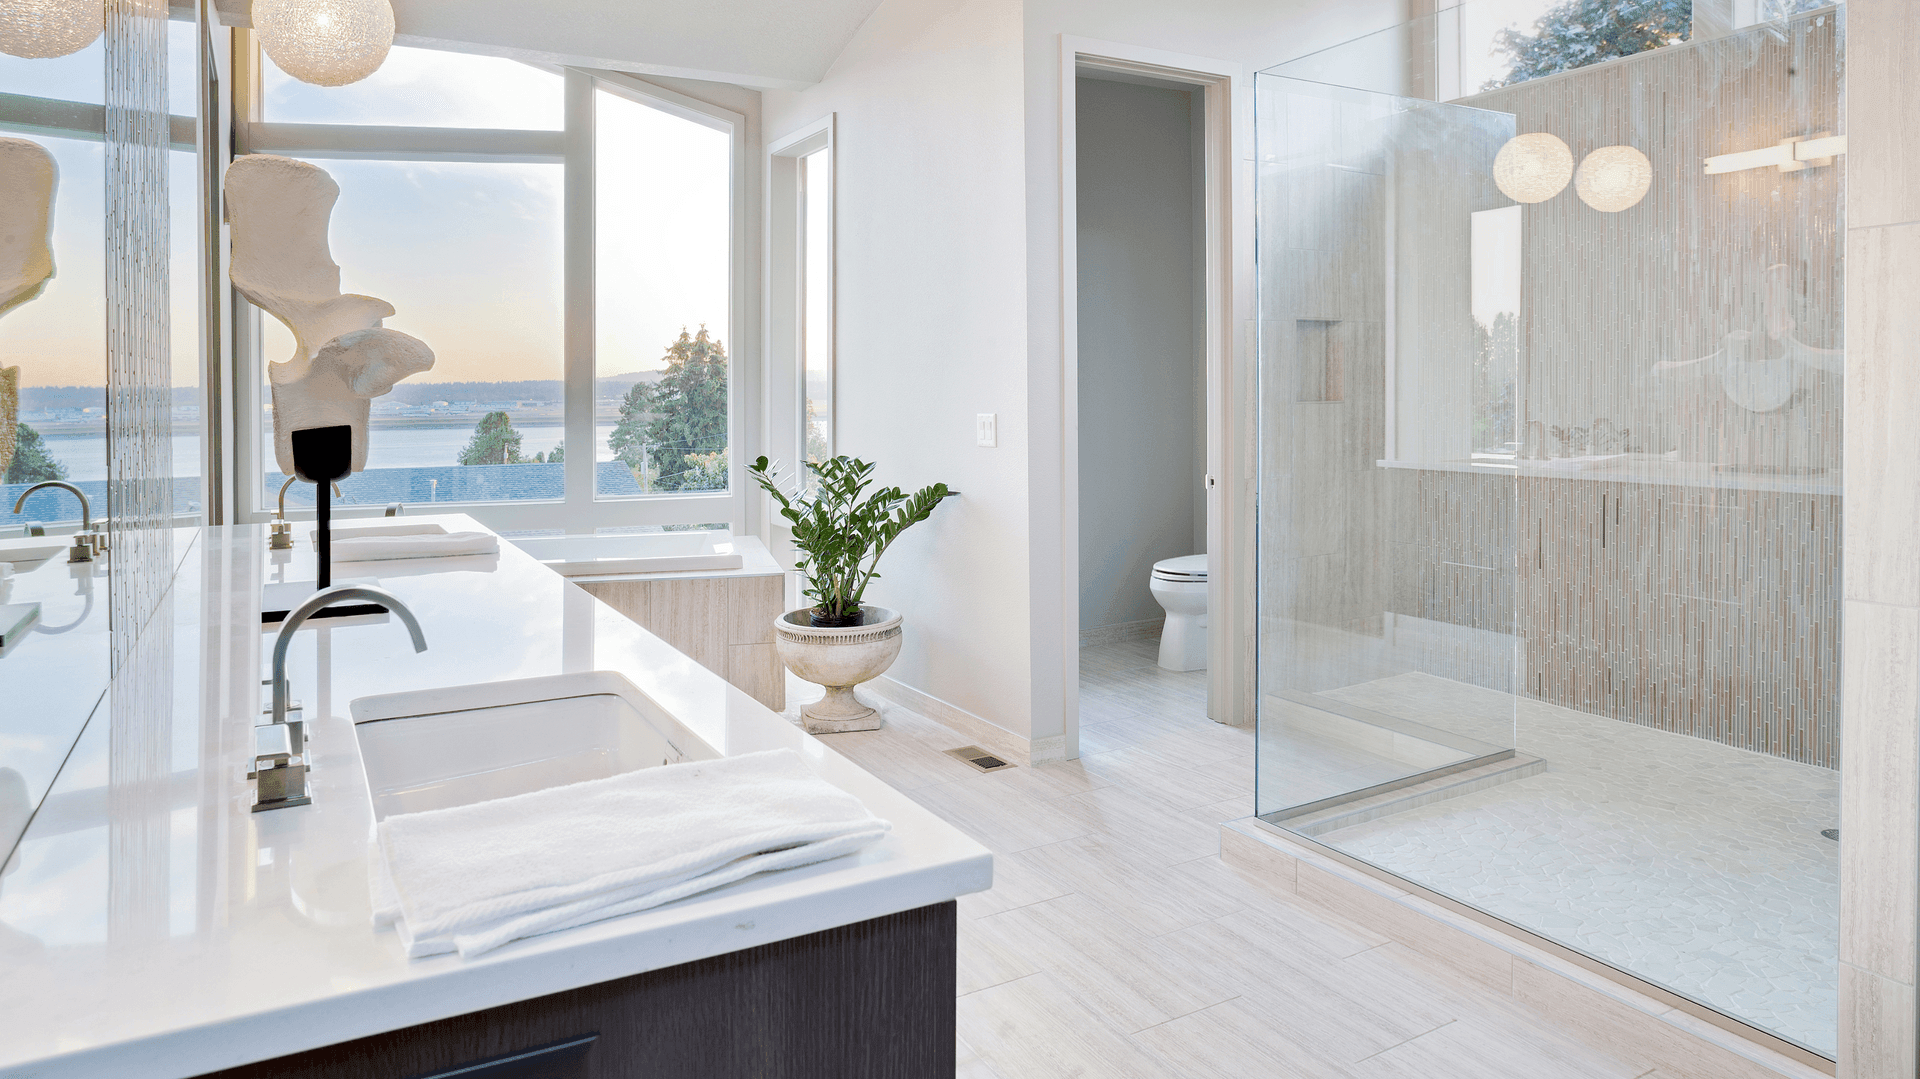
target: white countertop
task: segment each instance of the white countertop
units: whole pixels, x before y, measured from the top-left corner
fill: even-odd
[[[173,634],[148,633],[146,677],[118,680],[83,732],[0,881],[0,1076],[107,1078],[191,1076],[768,943],[950,899],[991,886],[991,857],[983,847],[507,543],[495,557],[356,564],[336,569],[336,578],[375,576],[417,614],[431,647],[417,656],[394,621],[301,630],[291,653],[292,695],[306,704],[314,763],[313,805],[253,815],[245,773],[271,635],[256,628],[258,587],[271,571],[262,525],[182,532],[185,560],[169,603]],[[365,868],[370,819],[347,709],[352,699],[371,694],[592,670],[619,671],[675,718],[726,754],[792,746],[827,780],[858,796],[895,829],[881,844],[817,866],[758,877],[664,907],[512,944],[470,962],[451,955],[407,961],[391,932],[371,928]],[[311,576],[311,553],[302,541],[287,576]],[[468,517],[444,516],[448,530],[478,528]]]

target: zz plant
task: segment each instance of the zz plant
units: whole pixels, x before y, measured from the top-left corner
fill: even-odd
[[[791,526],[794,542],[802,557],[795,563],[807,582],[803,594],[816,601],[810,618],[814,626],[857,626],[865,588],[877,575],[877,563],[887,548],[904,530],[926,519],[950,491],[944,483],[931,484],[908,497],[899,487],[886,487],[862,497],[872,482],[873,463],[842,455],[817,464],[805,463],[818,482],[811,494],[797,489],[791,496],[780,489],[775,465],[761,455],[747,472],[772,497]]]

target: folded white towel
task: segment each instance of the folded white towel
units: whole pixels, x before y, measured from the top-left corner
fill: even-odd
[[[764,871],[808,864],[854,851],[882,837],[891,826],[870,813],[858,799],[818,778],[791,749],[653,768],[471,805],[388,817],[376,826],[370,870],[375,926],[395,924],[410,958],[456,950],[468,958],[515,940],[657,906]]]
[[[336,562],[369,561],[494,554],[499,550],[497,537],[487,532],[457,532],[448,534],[419,534],[338,538],[331,543],[332,558]]]

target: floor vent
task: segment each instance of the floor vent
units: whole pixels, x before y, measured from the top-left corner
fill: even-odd
[[[1012,762],[1008,762],[977,746],[970,745],[944,751],[949,755],[956,757],[981,772],[989,772],[1016,766]]]

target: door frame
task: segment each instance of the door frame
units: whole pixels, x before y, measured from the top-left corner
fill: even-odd
[[[1062,360],[1063,521],[1061,531],[1062,615],[1062,719],[1066,758],[1079,757],[1079,462],[1077,210],[1077,79],[1083,71],[1128,75],[1195,88],[1200,94],[1205,317],[1207,537],[1209,557],[1209,715],[1218,722],[1251,727],[1255,712],[1254,623],[1255,359],[1255,327],[1253,307],[1252,86],[1242,64],[1062,34],[1059,69],[1060,241]]]

